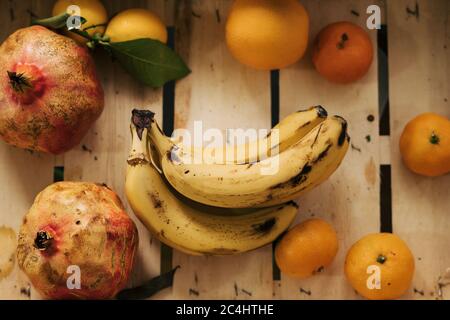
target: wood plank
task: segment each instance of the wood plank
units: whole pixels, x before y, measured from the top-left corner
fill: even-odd
[[[78,180],[100,182],[104,182],[119,194],[125,205],[130,216],[135,220],[138,227],[140,241],[136,265],[133,270],[130,286],[135,286],[159,274],[160,263],[159,258],[160,244],[135,217],[127,203],[124,191],[126,160],[129,152],[131,141],[129,126],[132,109],[137,107],[151,110],[157,114],[157,119],[161,122],[162,110],[162,89],[153,89],[140,84],[125,72],[117,63],[113,63],[105,53],[100,51],[94,53],[97,69],[103,84],[105,95],[105,109],[101,117],[87,135],[79,146],[65,155],[65,166],[66,180]],[[160,16],[166,24],[171,22],[171,14],[165,11],[173,1],[137,1],[124,1],[104,2],[110,17],[118,12],[128,8],[141,7],[150,9]]]
[[[428,299],[436,299],[435,286],[438,278],[450,265],[450,254],[448,247],[450,240],[449,198],[450,182],[450,175],[432,179],[412,174],[402,163],[398,147],[399,138],[406,123],[420,113],[431,111],[450,117],[450,108],[448,100],[450,96],[449,87],[450,64],[449,43],[450,26],[449,22],[450,12],[450,3],[445,0],[428,1],[424,0],[413,1],[401,0],[387,2],[388,19],[391,131],[392,190],[393,212],[393,230],[408,243],[416,259],[416,269],[413,286],[405,298]],[[408,14],[406,8],[415,11],[416,2],[419,10],[419,17]],[[450,299],[450,288],[443,288],[444,299]],[[415,292],[413,288],[425,294]]]
[[[225,129],[230,128],[270,128],[270,95],[269,72],[251,70],[235,61],[227,50],[224,37],[224,26],[231,1],[203,1],[184,1],[179,3],[175,20],[176,36],[176,47],[192,70],[192,74],[178,83],[176,87],[175,128],[187,128],[192,130],[194,121],[202,120],[204,129],[211,128]],[[173,265],[182,265],[176,276],[173,291],[173,298],[206,299],[257,299],[270,298],[272,294],[271,247],[267,246],[256,251],[238,256],[224,257],[193,257],[175,251]]]
[[[369,73],[364,79],[352,85],[340,86],[328,83],[317,74],[311,63],[311,45],[302,62],[280,72],[280,118],[303,107],[321,104],[332,114],[340,114],[348,120],[354,149],[350,149],[342,166],[326,183],[299,199],[300,213],[297,222],[313,216],[325,218],[335,226],[339,234],[340,250],[332,266],[323,273],[312,278],[299,281],[282,276],[280,281],[272,281],[272,255],[270,246],[243,255],[231,257],[193,257],[174,251],[173,265],[180,265],[173,289],[164,291],[153,298],[198,299],[268,299],[272,297],[284,299],[304,299],[359,298],[344,279],[343,260],[350,245],[365,234],[379,231],[379,164],[392,164],[392,204],[394,231],[409,244],[416,258],[416,272],[412,287],[404,299],[435,299],[436,280],[450,265],[450,254],[448,250],[450,222],[448,218],[450,176],[430,179],[414,175],[402,165],[398,149],[398,139],[406,122],[419,113],[431,110],[450,117],[449,98],[449,2],[444,0],[418,0],[419,17],[407,12],[415,10],[416,0],[396,0],[387,3],[388,24],[391,136],[378,137],[378,117],[377,66],[376,57]],[[176,85],[175,128],[193,128],[194,121],[202,119],[204,128],[270,128],[270,78],[268,72],[255,71],[241,65],[230,56],[224,41],[224,25],[231,1],[116,0],[104,1],[110,16],[126,8],[145,7],[153,10],[161,16],[167,25],[176,25],[176,47],[194,72]],[[112,64],[106,54],[97,51],[95,58],[106,96],[105,112],[78,148],[61,157],[26,152],[0,143],[0,180],[3,190],[0,194],[0,225],[9,226],[17,232],[23,216],[39,191],[52,182],[54,165],[65,166],[66,180],[81,180],[105,182],[118,192],[126,204],[123,188],[126,162],[130,144],[128,121],[132,107],[147,107],[157,113],[158,122],[162,120],[162,90],[153,90],[138,84],[116,64]],[[367,6],[371,4],[383,5],[384,1],[354,0],[326,1],[302,0],[311,17],[310,43],[321,27],[333,21],[348,20],[364,26]],[[19,27],[29,26],[29,10],[40,16],[49,16],[54,0],[7,1],[0,12],[0,41]],[[139,255],[130,285],[137,285],[160,272],[160,243],[137,221],[140,237]],[[0,299],[27,299],[28,281],[17,265],[9,277],[0,281]],[[450,289],[443,287],[443,298],[450,299]],[[374,123],[365,120],[370,113],[376,117]],[[376,48],[376,31],[370,31],[373,42]],[[40,298],[31,287],[30,298]],[[134,219],[131,209],[127,206],[128,211]]]
[[[4,142],[0,142],[0,183],[2,187],[0,194],[0,226],[4,225],[13,229],[18,232],[24,215],[28,210],[37,194],[44,188],[53,181],[53,169],[55,161],[55,156],[30,152],[6,145]],[[28,26],[30,21],[29,11],[39,14],[45,14],[49,5],[44,2],[33,1],[7,2],[0,12],[0,42],[2,42],[17,29]],[[26,276],[21,272],[16,264],[14,269],[8,277],[0,281],[0,299],[29,299],[27,291],[30,286]],[[30,293],[31,299],[39,296],[31,288]]]
[[[348,85],[337,85],[328,82],[316,72],[311,61],[312,43],[318,31],[329,23],[345,20],[353,22],[366,29],[366,9],[368,5],[380,3],[377,1],[358,1],[354,0],[338,1],[326,1],[302,0],[310,16],[311,24],[309,47],[306,55],[300,62],[280,72],[280,118],[300,109],[313,105],[322,105],[328,110],[330,115],[339,114],[349,122],[349,132],[354,148],[350,148],[341,166],[331,178],[320,186],[299,199],[300,211],[297,222],[303,221],[311,217],[320,217],[332,223],[338,233],[339,243],[338,255],[332,265],[321,274],[304,280],[297,280],[281,275],[281,281],[276,283],[274,290],[276,297],[284,299],[349,299],[358,298],[354,291],[346,282],[343,271],[344,260],[348,248],[364,234],[379,231],[379,180],[378,171],[380,160],[379,154],[378,119],[378,98],[376,48],[376,30],[368,30],[375,50],[374,61],[367,75],[358,82]],[[375,115],[375,121],[371,122],[367,121],[367,115]],[[368,134],[371,138],[369,142],[365,139]],[[359,16],[352,12],[357,12]]]

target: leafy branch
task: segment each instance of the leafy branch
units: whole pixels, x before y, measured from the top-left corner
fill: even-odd
[[[98,26],[103,26],[106,24],[93,25],[83,29],[67,28],[67,21],[71,16],[67,12],[53,17],[42,19],[32,19],[32,25],[41,25],[53,29],[64,29],[74,33],[88,40],[86,44],[92,50],[99,46],[106,50],[110,55],[122,65],[124,69],[128,72],[135,78],[146,85],[153,87],[160,87],[169,81],[182,78],[189,74],[191,71],[176,52],[160,41],[148,38],[144,38],[120,42],[111,42],[108,36],[99,33],[95,33],[91,36],[87,31]],[[81,26],[87,22],[86,18],[80,17]]]

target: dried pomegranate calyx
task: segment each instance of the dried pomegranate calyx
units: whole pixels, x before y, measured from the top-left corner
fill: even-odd
[[[35,247],[40,250],[47,250],[51,245],[53,241],[53,237],[49,232],[45,231],[38,231],[35,239],[34,242]]]
[[[8,76],[12,87],[16,92],[24,92],[26,88],[31,88],[32,86],[28,78],[22,73],[18,73],[14,71],[7,71]]]

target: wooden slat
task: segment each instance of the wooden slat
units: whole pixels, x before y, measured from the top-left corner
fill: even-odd
[[[379,144],[380,160],[380,164],[385,164],[387,165],[391,163],[390,154],[391,147],[390,144],[391,141],[390,136],[380,136],[379,139]]]
[[[432,299],[436,298],[435,287],[438,278],[450,265],[450,252],[448,248],[450,241],[449,197],[450,183],[450,175],[432,179],[419,176],[411,172],[403,166],[398,147],[399,138],[406,123],[415,116],[421,113],[431,111],[450,117],[449,94],[450,55],[449,50],[449,31],[450,2],[443,0],[428,1],[424,0],[414,1],[401,0],[387,2],[388,23],[391,125],[392,197],[393,205],[393,230],[408,243],[416,259],[416,270],[412,288],[405,298]],[[416,2],[419,10],[418,17],[407,13],[407,7],[415,12]],[[450,299],[450,290],[443,288],[444,298]]]
[[[157,114],[157,119],[161,122],[162,110],[162,89],[152,89],[140,84],[130,76],[116,63],[112,63],[111,59],[103,52],[94,52],[98,73],[102,81],[105,94],[105,109],[101,117],[87,135],[79,146],[65,155],[64,161],[66,180],[81,180],[107,183],[111,188],[117,192],[126,206],[128,212],[137,223],[140,241],[137,260],[130,283],[131,286],[137,285],[159,274],[160,263],[159,258],[160,244],[135,217],[127,203],[124,191],[124,185],[127,156],[129,152],[131,140],[129,127],[132,108],[143,108],[151,110]],[[151,9],[161,17],[166,23],[170,23],[170,13],[166,14],[165,10],[171,1],[115,1],[113,2],[104,2],[110,16],[127,8],[141,7]]]
[[[416,272],[412,288],[404,298],[434,299],[436,280],[450,265],[450,255],[448,251],[450,222],[448,218],[450,176],[432,179],[416,176],[402,165],[398,149],[398,139],[406,122],[419,113],[431,110],[450,117],[449,98],[449,2],[445,0],[418,0],[419,16],[410,13],[416,10],[416,0],[396,0],[387,2],[389,52],[390,136],[378,137],[378,93],[376,56],[368,76],[355,84],[343,86],[328,83],[316,73],[311,63],[311,46],[301,62],[280,72],[280,118],[303,107],[321,104],[332,114],[340,114],[348,120],[353,145],[339,170],[326,183],[298,200],[301,207],[297,222],[313,216],[325,218],[335,226],[339,235],[340,251],[332,266],[323,273],[312,278],[299,281],[282,276],[280,281],[272,281],[272,255],[270,246],[240,256],[228,257],[193,257],[174,251],[172,265],[180,265],[173,289],[165,290],[153,298],[226,299],[267,299],[271,298],[300,299],[358,298],[343,276],[343,260],[350,245],[365,234],[378,231],[380,227],[379,164],[391,165],[393,230],[409,244],[416,258]],[[160,273],[160,245],[135,218],[123,194],[126,160],[130,144],[128,118],[133,107],[147,107],[156,112],[158,121],[162,120],[162,90],[153,90],[138,84],[116,64],[112,64],[106,54],[97,51],[94,58],[105,90],[106,104],[104,113],[79,147],[61,157],[26,152],[0,143],[0,180],[3,190],[0,194],[0,225],[10,226],[17,232],[23,216],[39,191],[52,182],[54,165],[65,166],[66,180],[81,180],[105,182],[118,192],[138,225],[140,238],[139,256],[129,285],[136,285]],[[270,128],[270,77],[268,72],[255,71],[240,64],[231,57],[224,42],[224,25],[231,1],[118,0],[105,2],[110,16],[126,8],[143,7],[152,9],[162,17],[166,24],[175,26],[176,48],[194,72],[176,84],[175,101],[175,128],[193,128],[194,121],[202,119],[204,128]],[[331,22],[347,19],[365,27],[367,5],[374,4],[382,5],[385,1],[355,0],[302,0],[311,17],[310,43],[321,27]],[[0,11],[0,41],[19,28],[29,25],[29,10],[42,17],[50,15],[54,0],[7,1]],[[0,281],[0,299],[26,299],[29,282],[16,266],[9,277]],[[443,288],[443,298],[450,299],[450,289]],[[373,42],[376,49],[376,31],[370,31]],[[375,122],[366,121],[368,114],[375,115]],[[40,298],[32,288],[30,298]]]
[[[321,28],[332,22],[345,20],[354,22],[366,29],[366,9],[369,4],[377,4],[377,1],[358,1],[354,0],[342,1],[328,1],[302,0],[310,16],[311,24],[309,49],[302,61],[295,65],[280,72],[280,108],[281,118],[299,109],[314,105],[322,105],[327,109],[330,115],[339,114],[349,122],[349,133],[354,147],[350,148],[341,166],[330,179],[317,188],[299,199],[300,211],[297,222],[300,222],[312,217],[321,217],[332,223],[337,231],[339,240],[339,251],[334,263],[321,274],[304,280],[295,280],[282,275],[280,282],[275,284],[274,291],[277,297],[284,299],[305,299],[358,298],[353,289],[347,283],[343,273],[344,257],[351,244],[367,233],[379,231],[379,181],[378,170],[379,166],[378,105],[376,44],[376,30],[368,31],[375,49],[374,61],[368,74],[358,82],[348,85],[337,85],[328,82],[316,72],[311,61],[312,41]],[[367,121],[367,115],[375,115],[375,121],[371,122]],[[365,139],[368,134],[371,138],[369,142]],[[352,10],[360,15],[355,15]]]
[[[224,129],[229,128],[270,128],[270,95],[269,72],[251,70],[235,61],[226,48],[224,36],[224,24],[231,1],[204,1],[180,1],[175,21],[176,35],[176,48],[183,56],[192,70],[192,74],[184,80],[178,82],[176,86],[175,128],[187,128],[192,130],[194,121],[201,120],[205,129],[210,128]],[[177,273],[173,290],[173,298],[212,299],[218,298],[229,299],[247,299],[270,298],[272,294],[271,267],[271,247],[266,247],[244,255],[228,257],[193,257],[174,251],[174,265],[182,265]]]

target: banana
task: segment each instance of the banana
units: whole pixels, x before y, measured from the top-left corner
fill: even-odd
[[[294,201],[269,208],[258,209],[244,215],[236,215],[228,213],[233,209],[214,208],[188,202],[175,192],[155,168],[152,159],[151,153],[156,152],[148,143],[147,127],[150,125],[151,112],[140,111],[133,112],[132,125],[132,146],[128,161],[125,189],[128,201],[136,215],[151,232],[162,242],[185,253],[193,255],[226,255],[240,253],[258,248],[274,241],[279,235],[285,231],[294,219],[298,209]]]
[[[183,149],[174,144],[169,144],[152,118],[149,132],[151,140],[159,152],[159,166],[166,179],[178,192],[195,201],[212,206],[233,208],[254,207],[261,207],[278,204],[294,199],[327,179],[338,167],[345,155],[349,145],[349,138],[347,134],[347,123],[343,118],[336,116],[327,118],[294,144],[277,155],[254,163],[244,164],[203,164],[193,163],[185,155]]]
[[[193,145],[195,144],[185,145],[180,141],[173,141],[168,137],[164,137],[169,145],[175,143],[182,150],[185,157],[193,158],[200,156],[201,162],[210,164],[214,163],[218,164],[233,163],[243,164],[258,161],[277,154],[283,151],[303,137],[315,127],[327,118],[327,112],[323,107],[319,105],[304,110],[300,110],[289,115],[282,120],[263,138],[245,143],[227,145],[216,147],[207,146],[202,149]]]

